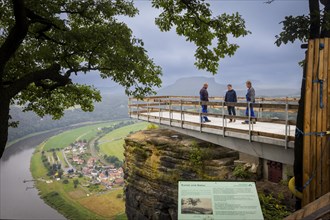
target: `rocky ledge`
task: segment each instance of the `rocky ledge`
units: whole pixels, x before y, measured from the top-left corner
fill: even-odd
[[[238,152],[216,145],[193,138],[170,130],[161,129],[142,131],[132,134],[125,139],[125,160],[124,167],[125,177],[126,213],[129,220],[142,220],[147,219],[162,220],[177,219],[177,184],[178,180],[224,180],[229,178],[233,169],[234,162],[239,156]]]

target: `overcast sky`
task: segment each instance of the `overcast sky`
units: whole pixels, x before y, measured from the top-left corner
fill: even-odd
[[[308,14],[308,0],[276,0],[271,4],[265,4],[263,0],[259,0],[251,1],[247,0],[233,1],[211,0],[210,3],[214,15],[224,13],[239,12],[245,20],[247,28],[253,33],[243,38],[231,40],[237,42],[240,47],[233,57],[228,57],[220,61],[220,67],[218,73],[214,76],[217,82],[223,84],[231,83],[235,86],[239,88],[243,87],[246,80],[252,80],[256,88],[300,88],[302,69],[298,66],[298,62],[302,60],[304,56],[304,50],[300,49],[300,43],[283,45],[279,48],[274,44],[276,35],[280,33],[282,27],[280,23],[286,15],[295,15]],[[156,64],[161,66],[163,70],[163,74],[162,78],[164,86],[174,83],[178,79],[183,77],[198,76],[214,77],[211,73],[199,70],[194,66],[194,55],[195,47],[193,43],[186,42],[184,38],[176,35],[175,30],[168,32],[160,32],[154,23],[154,19],[161,12],[151,7],[150,1],[145,0],[134,2],[140,12],[139,15],[133,18],[125,18],[124,20],[134,32],[134,36],[143,39],[147,51],[150,57],[153,58]],[[109,86],[113,85],[110,80],[100,80],[96,73],[79,78],[78,82],[92,84],[98,87],[103,86]]]

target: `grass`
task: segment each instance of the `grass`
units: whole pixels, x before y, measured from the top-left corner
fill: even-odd
[[[111,218],[115,217],[117,214],[122,213],[125,211],[125,203],[123,199],[121,198],[117,198],[118,194],[123,192],[122,188],[118,189],[116,189],[108,192],[104,194],[100,195],[95,194],[91,196],[80,199],[79,202],[81,204],[85,207],[97,214],[101,215],[108,219]]]
[[[106,122],[108,123],[103,123],[92,125],[82,127],[67,131],[64,132],[58,135],[54,136],[47,141],[45,145],[44,150],[48,151],[47,150],[59,148],[62,149],[66,147],[77,140],[77,139],[81,140],[85,139],[88,141],[95,137],[99,129],[97,128],[110,126],[118,122]]]
[[[36,150],[31,159],[30,169],[34,179],[39,180],[35,182],[37,188],[40,196],[45,202],[57,210],[67,218],[70,219],[106,219],[117,218],[117,214],[119,219],[126,219],[122,218],[125,206],[123,200],[116,197],[118,193],[122,193],[122,189],[113,190],[100,195],[94,194],[88,197],[86,189],[80,185],[75,189],[73,185],[73,179],[69,179],[69,184],[63,184],[62,181],[57,181],[53,180],[53,183],[48,184],[45,182],[40,180],[41,178],[50,179],[46,176],[47,170],[43,165],[41,159],[41,152],[46,143],[43,143],[36,148]]]
[[[56,148],[63,148],[67,146],[78,139],[82,140],[85,139],[88,141],[96,137],[99,129],[97,128],[110,126],[119,122],[109,122],[90,125],[66,131],[49,139],[47,142],[43,143],[37,147],[31,159],[30,167],[33,178],[37,180],[35,183],[41,197],[49,205],[56,209],[68,219],[111,219],[126,220],[125,207],[125,201],[121,198],[117,198],[117,195],[123,193],[122,188],[115,189],[101,194],[89,192],[88,188],[86,188],[79,184],[77,188],[74,188],[73,179],[69,179],[69,184],[63,184],[63,178],[59,181],[54,181],[48,184],[42,179],[50,179],[47,175],[47,170],[44,166],[41,160],[41,152]],[[148,123],[139,123],[137,124],[129,125],[115,130],[103,137],[100,141],[103,141],[104,149],[110,155],[115,155],[123,160],[123,147],[124,139],[129,133],[147,128]],[[61,150],[56,152],[62,163],[62,166],[66,164]],[[45,152],[46,156],[52,157],[53,152]],[[79,182],[84,182],[83,178],[79,178]],[[115,142],[111,140],[116,139]]]
[[[27,138],[42,134],[48,132],[53,131],[58,129],[59,128],[54,128],[49,130],[43,131],[42,131],[30,134],[27,135],[17,139],[11,141],[6,144],[5,148],[9,147],[14,144],[18,142]],[[74,124],[77,125],[86,125],[93,124],[97,123],[98,124],[102,122],[81,122],[83,123]]]
[[[62,168],[68,167],[68,165],[65,160],[63,155],[62,151],[57,151],[56,153],[60,160],[62,165]]]
[[[41,159],[41,150],[44,145],[44,143],[42,143],[36,150],[34,154],[31,159],[30,168],[33,178],[36,179],[43,177],[47,174],[47,170],[43,165]]]
[[[127,220],[128,219],[126,215],[126,213],[123,213],[118,215],[113,219],[116,220]]]
[[[124,159],[124,154],[123,156],[124,151],[124,147],[123,146],[124,142],[124,138],[131,132],[135,132],[137,131],[146,129],[148,125],[148,123],[142,122],[122,127],[111,132],[106,135],[99,140],[99,142],[100,152],[103,154],[115,156],[122,160]]]

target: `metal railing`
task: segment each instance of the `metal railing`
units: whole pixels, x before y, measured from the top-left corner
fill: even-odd
[[[177,126],[183,128],[187,125],[198,127],[202,133],[203,128],[216,129],[222,129],[222,135],[226,137],[226,132],[231,132],[246,133],[250,142],[251,142],[254,136],[260,136],[284,140],[285,142],[285,148],[287,148],[290,141],[294,141],[294,136],[290,132],[290,126],[294,126],[296,122],[295,120],[298,108],[298,98],[258,98],[255,103],[247,102],[240,96],[237,103],[224,102],[223,97],[211,97],[208,102],[200,101],[198,96],[152,96],[141,99],[133,98],[129,98],[128,108],[130,117],[139,119],[143,116],[146,121],[173,126],[174,122]],[[254,131],[254,123],[249,123],[248,130],[244,129],[229,127],[227,124],[227,119],[235,119],[252,122],[264,122],[285,125],[285,130],[284,134],[278,134],[261,131]],[[187,115],[203,117],[201,116],[211,116],[215,118],[221,118],[222,124],[217,125],[199,122],[200,123],[184,120]],[[235,106],[238,113],[236,116],[226,114],[226,106]],[[200,105],[207,105],[210,113],[202,113]],[[252,118],[250,112],[252,106],[257,114],[257,118]],[[248,108],[248,115],[244,115],[243,111]],[[168,113],[170,117],[163,117],[164,112]],[[179,114],[179,118],[172,117],[175,113]]]

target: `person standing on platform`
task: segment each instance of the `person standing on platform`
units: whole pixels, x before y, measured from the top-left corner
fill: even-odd
[[[208,83],[204,83],[204,84],[201,90],[200,91],[200,101],[204,102],[208,102],[209,101],[208,90],[207,92],[208,87]],[[201,119],[201,123],[206,122],[211,122],[206,115],[202,115],[200,121]],[[207,105],[203,105],[203,104],[201,105],[202,109],[202,113],[207,113]]]
[[[254,112],[252,103],[255,103],[255,90],[252,86],[252,82],[251,81],[247,81],[246,84],[247,90],[246,99],[248,103],[249,106],[250,104],[250,114],[251,118],[255,118],[255,114]],[[249,107],[247,107],[245,113],[246,116],[249,116]],[[247,120],[243,122],[242,123],[242,124],[246,124],[251,123],[251,122]],[[256,123],[254,122],[253,122],[254,124]]]
[[[235,106],[230,106],[231,103],[237,103],[237,96],[235,90],[233,89],[231,84],[228,84],[227,87],[228,90],[225,95],[225,101],[227,105],[228,113],[230,115],[236,116]],[[229,122],[234,122],[236,121],[235,118],[233,120],[231,117]]]

